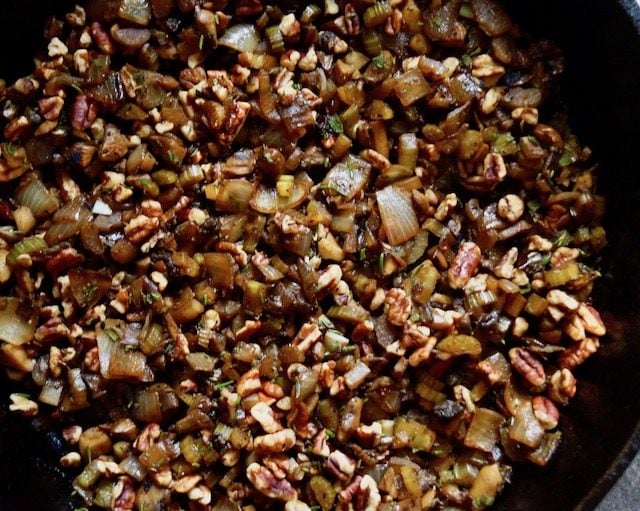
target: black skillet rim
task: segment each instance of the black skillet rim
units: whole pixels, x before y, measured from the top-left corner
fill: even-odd
[[[623,475],[640,451],[640,422],[639,422],[624,447],[604,474],[599,480],[593,488],[581,501],[576,507],[576,511],[594,509],[601,503],[609,492]],[[640,34],[640,4],[638,0],[619,0],[619,2],[630,19],[638,34]]]

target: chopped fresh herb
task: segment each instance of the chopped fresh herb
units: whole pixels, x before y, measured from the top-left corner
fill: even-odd
[[[334,325],[331,320],[324,315],[323,315],[318,318],[318,327],[326,329],[330,329],[334,327]]]
[[[328,156],[324,158],[323,165],[324,168],[329,168],[331,163],[330,160],[330,159]]]
[[[530,213],[533,215],[541,208],[541,203],[536,200],[532,200],[527,202],[527,207]]]
[[[18,148],[17,146],[10,142],[4,145],[4,147],[8,155],[13,157],[17,154]]]
[[[383,253],[379,254],[378,263],[379,270],[381,274],[384,274],[385,258],[385,254]]]
[[[299,91],[302,89],[302,84],[298,83],[294,83],[293,86],[294,90]]]
[[[464,54],[463,56],[462,54],[461,61],[462,63],[465,68],[471,68],[472,64],[472,59],[470,55],[468,54]]]
[[[376,69],[382,70],[385,66],[385,59],[383,54],[379,54],[379,55],[375,57],[372,59],[372,63]]]
[[[364,261],[366,258],[366,248],[365,250],[364,248],[359,251],[359,257],[360,261]]]
[[[473,499],[473,503],[474,507],[482,507],[482,508],[490,506],[493,504],[495,499],[493,497],[485,495]]]
[[[326,190],[336,193],[342,196],[346,196],[347,194],[346,192],[342,190],[336,185],[332,183],[327,183],[329,184],[323,184],[319,185],[319,189]]]
[[[341,120],[339,116],[337,115],[333,115],[329,117],[328,122],[329,127],[332,133],[339,135],[343,133],[343,125]]]
[[[331,439],[335,437],[335,434],[333,430],[329,428],[326,428],[325,430],[327,437]]]
[[[214,390],[217,391],[222,390],[220,389],[226,388],[232,385],[233,385],[234,381],[232,380],[227,380],[227,381],[217,384],[214,386]]]
[[[550,263],[551,259],[551,254],[547,254],[541,259],[540,264],[544,267],[545,267]]]
[[[566,230],[561,230],[556,237],[553,242],[554,247],[558,248],[559,247],[563,247],[567,246],[570,242],[571,241],[571,237],[570,233]]]
[[[347,167],[350,179],[353,179],[354,177],[354,172],[355,170],[353,165],[350,161],[348,164],[347,162]]]
[[[114,342],[119,341],[120,337],[117,331],[113,329],[109,328],[105,330],[104,331],[105,335],[111,340]]]
[[[200,35],[198,46],[201,51],[203,50],[204,42],[204,35]]]
[[[520,293],[524,295],[530,293],[532,289],[531,285],[529,283],[527,286],[523,287],[520,288]]]
[[[153,185],[153,181],[149,178],[141,178],[143,179],[139,179],[138,182],[143,188],[148,188]]]

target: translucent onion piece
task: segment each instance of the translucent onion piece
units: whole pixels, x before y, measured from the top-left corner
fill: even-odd
[[[544,430],[535,416],[533,412],[532,402],[526,401],[520,405],[516,411],[513,424],[509,430],[509,437],[515,441],[528,447],[535,448],[539,447],[543,440],[544,436]]]
[[[499,429],[505,419],[501,414],[492,410],[484,408],[477,408],[475,414],[467,431],[464,442],[467,447],[475,448],[487,452],[492,452],[500,437]]]
[[[341,162],[335,165],[327,174],[322,184],[333,196],[335,202],[347,202],[354,198],[367,185],[371,171],[371,167],[368,163],[361,159],[350,154]]]
[[[153,381],[154,377],[152,370],[147,364],[147,360],[144,354],[138,351],[128,351],[120,339],[120,333],[115,328],[108,328],[99,332],[97,336],[98,351],[101,375],[106,379],[117,380],[125,379],[146,382]]]
[[[64,388],[62,383],[60,380],[56,380],[48,379],[43,387],[39,396],[38,400],[43,403],[52,406],[58,406],[62,398]]]
[[[145,26],[149,23],[151,17],[151,13],[148,0],[124,0],[118,12],[119,17],[125,20]]]
[[[389,186],[376,192],[377,201],[383,225],[387,238],[392,245],[398,245],[411,239],[418,233],[419,229],[418,221],[410,196],[406,193],[392,186]]]
[[[111,285],[111,278],[98,272],[90,270],[71,270],[69,273],[70,287],[72,293],[79,306],[84,307],[90,307],[94,305],[107,294]]]
[[[33,236],[24,239],[15,244],[7,256],[6,261],[9,266],[16,266],[18,257],[24,254],[32,254],[47,248],[48,246],[45,240],[39,237]]]
[[[92,214],[82,199],[75,199],[57,211],[53,218],[53,223],[46,232],[45,237],[46,242],[51,246],[78,234],[83,226],[92,219]]]
[[[142,464],[137,456],[131,455],[124,459],[120,464],[120,466],[124,472],[134,479],[138,481],[142,481],[145,477],[147,473],[146,468]]]
[[[313,182],[305,172],[301,172],[295,176],[293,191],[289,197],[280,197],[275,188],[269,188],[262,186],[259,187],[250,202],[251,208],[261,213],[268,214],[273,214],[278,211],[295,208],[304,202],[307,198]]]
[[[255,53],[258,49],[260,41],[259,35],[254,26],[249,24],[240,24],[236,25],[233,25],[227,29],[223,35],[218,40],[218,44],[221,46],[225,46],[234,50],[241,52]]]
[[[39,179],[31,179],[26,185],[18,189],[16,196],[17,202],[21,205],[28,207],[36,218],[43,218],[55,212],[58,207],[58,203]]]
[[[280,122],[281,118],[277,110],[277,100],[270,79],[268,72],[265,70],[261,70],[258,75],[259,93],[259,105],[262,115],[271,123],[275,124]]]
[[[0,340],[16,346],[21,345],[33,339],[36,328],[36,319],[34,315],[27,317],[18,299],[13,297],[5,298],[0,298]]]

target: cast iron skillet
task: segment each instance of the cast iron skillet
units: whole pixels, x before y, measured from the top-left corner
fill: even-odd
[[[609,237],[606,265],[596,298],[609,328],[609,334],[600,353],[578,371],[579,393],[569,408],[563,411],[562,428],[565,440],[554,462],[545,470],[517,466],[513,484],[508,487],[494,509],[498,511],[520,511],[589,510],[594,508],[621,474],[640,447],[640,344],[636,339],[640,326],[637,302],[640,292],[640,191],[636,158],[640,134],[640,9],[634,0],[505,0],[509,9],[521,26],[536,35],[550,37],[561,45],[567,57],[568,69],[564,90],[574,128],[584,142],[591,146],[601,164],[602,186],[608,197],[607,229]],[[75,509],[69,488],[69,476],[58,468],[57,460],[64,451],[64,444],[42,424],[9,415],[5,405],[11,384],[3,380],[0,384],[0,511],[63,511]],[[63,14],[75,2],[63,0],[4,0],[0,5],[0,76],[10,79],[32,70],[31,57],[35,47],[42,45],[41,29],[48,14]]]

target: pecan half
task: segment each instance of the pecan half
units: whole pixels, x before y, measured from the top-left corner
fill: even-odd
[[[461,289],[475,274],[479,266],[481,257],[481,251],[478,245],[472,242],[464,242],[461,245],[448,271],[448,275],[449,285],[454,289]]]
[[[276,478],[272,471],[261,465],[254,462],[249,465],[246,470],[247,477],[257,490],[268,497],[286,502],[298,499],[298,493],[287,480],[281,480]]]
[[[513,348],[508,352],[513,366],[523,377],[526,380],[535,387],[542,387],[545,383],[545,372],[542,364],[533,354],[526,350],[521,348]]]

